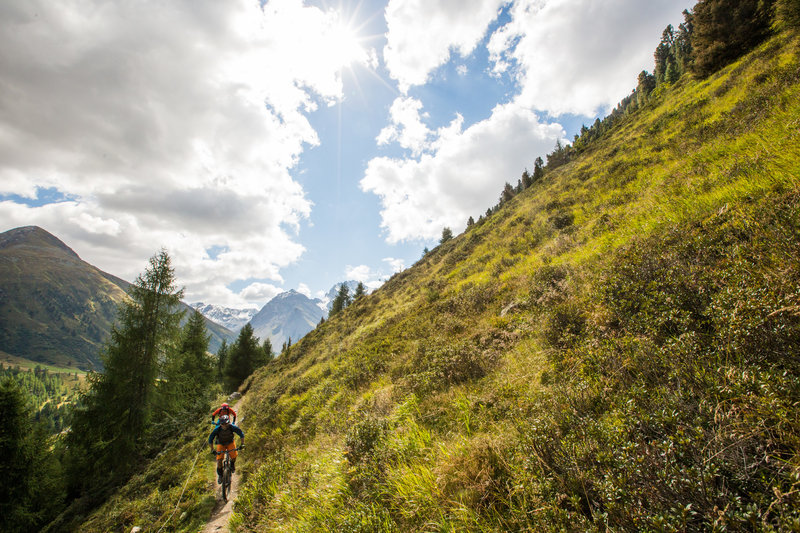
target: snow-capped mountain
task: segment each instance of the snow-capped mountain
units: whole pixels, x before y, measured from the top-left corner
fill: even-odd
[[[236,309],[200,302],[189,304],[207,318],[218,324],[219,324],[236,333],[247,323],[253,318],[258,311],[257,308]]]
[[[279,352],[284,342],[291,338],[293,343],[315,328],[325,313],[319,305],[320,300],[310,298],[293,290],[278,295],[267,303],[250,321],[256,337],[262,340],[269,338],[275,351]]]

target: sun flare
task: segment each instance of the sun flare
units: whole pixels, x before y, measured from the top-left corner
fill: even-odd
[[[349,67],[356,63],[367,64],[369,55],[362,44],[362,40],[355,29],[344,23],[337,22],[331,25],[324,38],[326,47],[323,53],[330,62],[340,68]]]

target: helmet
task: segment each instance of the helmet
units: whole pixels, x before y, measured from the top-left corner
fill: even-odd
[[[220,423],[223,424],[229,424],[230,422],[230,417],[227,415],[222,415],[220,418]]]

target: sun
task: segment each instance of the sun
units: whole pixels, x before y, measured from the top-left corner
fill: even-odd
[[[332,22],[323,38],[324,48],[323,53],[331,64],[339,68],[349,67],[355,64],[367,64],[369,60],[369,55],[362,43],[363,39],[358,34],[357,30],[340,20]]]

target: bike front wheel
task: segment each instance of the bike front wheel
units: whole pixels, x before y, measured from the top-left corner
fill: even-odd
[[[225,468],[223,473],[222,486],[222,497],[224,501],[228,502],[228,497],[230,493],[231,479],[231,475],[230,468]]]

